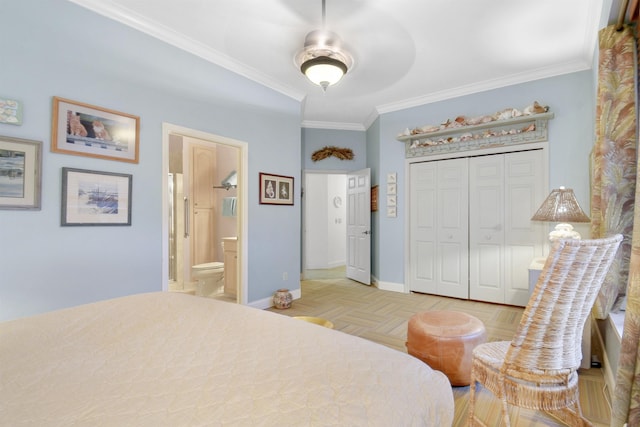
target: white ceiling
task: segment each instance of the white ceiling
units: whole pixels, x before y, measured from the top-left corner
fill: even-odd
[[[303,102],[303,127],[364,130],[378,114],[485,90],[591,68],[600,23],[610,21],[609,6],[613,1],[612,16],[617,16],[618,0],[326,0],[326,27],[340,35],[345,47],[354,58],[354,66],[340,82],[323,93],[321,89],[307,81],[294,64],[294,56],[301,50],[307,33],[322,27],[322,0],[69,0],[106,16],[136,28]]]

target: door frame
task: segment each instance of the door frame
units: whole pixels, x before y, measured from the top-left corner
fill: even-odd
[[[170,218],[166,206],[168,206],[168,192],[164,190],[168,187],[169,161],[169,140],[171,135],[195,138],[214,144],[220,144],[234,147],[239,150],[239,162],[237,196],[238,200],[238,289],[237,302],[244,305],[248,304],[248,246],[247,242],[248,232],[248,143],[226,137],[163,122],[162,127],[162,237],[162,267],[161,278],[163,291],[168,291],[169,273],[169,231],[167,225]]]

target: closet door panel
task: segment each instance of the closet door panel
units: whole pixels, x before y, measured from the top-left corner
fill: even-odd
[[[419,163],[410,165],[411,186],[410,193],[410,266],[409,289],[414,291],[468,299],[468,163],[467,158]]]
[[[505,154],[506,181],[507,185],[505,191],[506,214],[505,221],[505,260],[506,270],[504,303],[521,306],[525,306],[529,299],[528,278],[528,268],[532,260],[543,255],[545,239],[544,224],[537,222],[531,221],[531,217],[545,196],[543,185],[544,181],[542,174],[543,154],[542,149]]]
[[[481,287],[491,290],[499,290],[502,282],[502,270],[503,266],[502,259],[502,249],[500,245],[494,244],[484,244],[478,246],[477,250],[478,260],[477,264],[482,267],[477,269],[478,282]],[[472,294],[470,289],[470,299],[479,299],[478,296]]]
[[[469,245],[470,249],[469,264],[469,294],[471,299],[492,302],[503,302],[504,296],[504,229],[504,159],[502,155],[471,157],[469,167]]]
[[[422,292],[436,292],[435,281],[435,262],[436,260],[434,244],[431,242],[417,242],[416,246],[417,259],[423,260],[416,265],[416,270],[415,279],[421,281],[428,283]]]
[[[517,245],[512,244],[505,247],[505,264],[507,268],[505,273],[508,278],[504,292],[504,303],[509,305],[526,306],[530,295],[528,284],[529,279],[528,270],[531,261],[539,256],[535,254],[535,244],[529,244]]]
[[[437,186],[438,190],[437,209],[437,234],[439,263],[437,273],[437,294],[464,299],[469,298],[468,262],[468,158],[437,161]]]
[[[436,222],[437,168],[435,162],[416,163],[410,166],[411,187],[410,204],[410,267],[409,288],[414,291],[428,293],[436,293],[437,289],[436,282]]]
[[[538,149],[526,151],[411,164],[410,221],[410,268],[409,289],[446,296],[525,306],[529,298],[528,279],[528,267],[532,260],[542,256],[546,238],[543,224],[531,221],[531,216],[544,197],[544,150]]]
[[[460,298],[468,298],[468,277],[463,273],[467,271],[467,258],[462,255],[467,253],[467,248],[458,243],[450,243],[444,242],[439,245],[438,260],[439,258],[439,273],[437,291],[438,295],[448,296]]]

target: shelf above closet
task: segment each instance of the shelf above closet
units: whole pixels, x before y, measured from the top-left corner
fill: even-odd
[[[396,140],[405,143],[405,158],[428,156],[451,152],[471,151],[497,147],[547,141],[548,139],[548,121],[554,117],[554,113],[546,112],[507,119],[491,121],[483,124],[465,126],[403,136],[399,136]]]

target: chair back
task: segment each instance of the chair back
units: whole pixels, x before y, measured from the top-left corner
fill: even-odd
[[[582,357],[581,345],[583,329],[608,270],[614,258],[622,238],[620,234],[606,238],[589,240],[559,240],[555,241],[524,312],[520,323],[506,356],[503,369],[510,372],[529,372],[561,374],[578,370]]]

